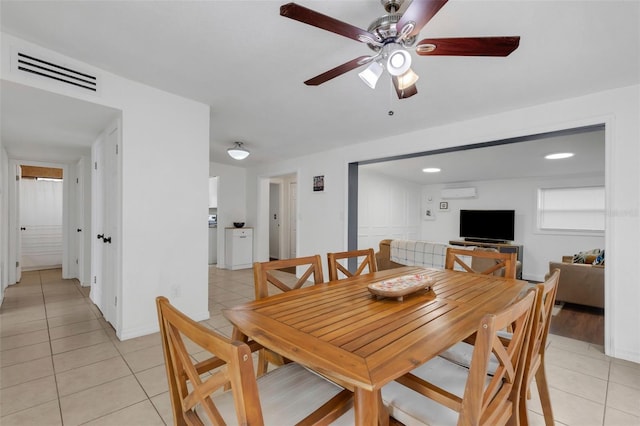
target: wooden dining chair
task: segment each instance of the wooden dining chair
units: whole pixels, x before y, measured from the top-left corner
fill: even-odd
[[[368,249],[354,250],[350,251],[329,253],[327,254],[328,262],[329,280],[332,281],[359,275],[366,271],[369,272],[377,272],[377,265],[374,250],[370,248]],[[355,272],[352,273],[348,268],[338,261],[349,258],[363,258],[359,264]]]
[[[249,344],[231,340],[194,321],[172,306],[166,297],[158,297],[156,301],[170,396],[175,425],[202,425],[204,420],[215,425],[234,424],[252,425],[289,424],[326,424],[338,418],[350,408],[353,394],[293,362],[258,379],[254,373],[252,352],[259,347],[256,343]],[[211,354],[211,358],[195,363],[185,347],[185,337]],[[207,377],[200,376],[206,372],[212,373]],[[226,391],[216,392],[226,387],[231,387]]]
[[[300,288],[312,278],[312,284],[318,284],[323,282],[323,272],[320,254],[306,257],[278,260],[266,262],[255,262],[253,268],[254,276],[255,296],[256,300],[270,296],[270,288],[279,292],[286,292],[291,290]],[[267,349],[262,349],[259,353],[259,358],[257,372],[258,376],[261,376],[267,372],[269,364],[280,366],[285,364],[289,360],[284,359],[281,355]],[[299,278],[294,274],[287,274],[291,279],[286,280],[281,270],[288,268],[298,268],[299,266],[305,270]]]
[[[255,300],[270,296],[269,291],[270,287],[274,287],[281,292],[285,292],[302,287],[312,276],[313,284],[318,284],[324,281],[321,258],[319,254],[306,257],[278,260],[266,262],[255,262],[253,266],[255,291]],[[290,268],[298,268],[300,267],[305,268],[303,274],[298,278],[295,274],[291,274],[291,280],[284,280],[283,275],[279,275],[275,272]]]
[[[549,391],[546,376],[544,357],[548,334],[557,292],[560,270],[556,268],[545,282],[535,285],[537,290],[532,321],[531,339],[526,350],[525,370],[520,400],[520,423],[525,426],[528,424],[526,400],[530,398],[530,386],[535,377],[546,426],[553,426],[554,423]],[[473,352],[473,346],[466,342],[459,342],[438,356],[464,367],[469,368]],[[512,334],[501,330],[500,339],[510,339]],[[496,370],[496,362],[493,358],[489,370],[489,374]]]
[[[487,314],[481,320],[477,330],[470,369],[437,357],[383,387],[382,398],[394,418],[403,423],[418,423],[428,425],[493,425],[518,424],[520,390],[525,367],[525,351],[531,331],[531,321],[535,292],[531,290],[519,300],[495,314]],[[511,340],[500,340],[498,332],[511,324],[514,331]],[[492,356],[497,363],[493,376],[488,375]]]
[[[546,426],[554,426],[553,414],[547,380],[544,360],[547,340],[559,282],[560,270],[556,268],[544,283],[537,284],[538,291],[536,296],[535,307],[532,329],[532,335],[528,349],[525,368],[525,375],[522,388],[520,403],[520,417],[522,426],[528,425],[528,420],[526,404],[526,400],[530,398],[530,387],[533,380],[535,378]]]
[[[487,275],[492,274],[504,268],[504,277],[508,278],[515,279],[516,275],[516,253],[501,253],[497,251],[471,250],[448,247],[446,252],[445,265],[445,269],[453,270],[457,265],[467,272],[478,273]],[[476,262],[478,269],[472,267],[473,261],[477,259],[489,260],[488,265],[484,262]],[[469,256],[472,260],[468,263]]]

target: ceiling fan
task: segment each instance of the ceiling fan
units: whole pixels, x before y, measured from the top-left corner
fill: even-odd
[[[423,56],[439,55],[460,56],[487,56],[506,57],[518,47],[520,36],[496,37],[426,38],[416,43],[416,39],[420,31],[449,0],[413,0],[403,13],[398,12],[405,0],[380,0],[387,13],[371,23],[367,30],[362,29],[294,3],[283,4],[280,9],[280,15],[292,19],[365,43],[375,52],[371,55],[359,57],[345,63],[305,81],[305,85],[319,85],[356,68],[369,64],[359,75],[369,87],[374,88],[381,74],[386,70],[390,75],[399,99],[411,97],[417,93],[416,82],[419,77],[411,70],[411,55],[408,49],[414,49],[417,54]]]

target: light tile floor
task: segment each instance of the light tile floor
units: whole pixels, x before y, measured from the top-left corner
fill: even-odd
[[[153,425],[172,424],[170,405],[159,337],[155,334],[121,342],[88,298],[89,288],[80,288],[75,280],[62,280],[60,269],[24,273],[21,283],[7,288],[0,314],[0,422],[3,426],[16,425]],[[560,425],[588,426],[592,425],[617,426],[640,425],[640,365],[607,357],[600,346],[552,335],[547,352],[548,376],[556,423]],[[253,278],[251,270],[231,271],[209,267],[209,308],[211,316],[204,324],[228,336],[233,329],[223,316],[221,310],[253,299]],[[533,387],[529,421],[535,425],[544,424],[536,391]],[[204,354],[192,348],[194,358],[203,359]]]

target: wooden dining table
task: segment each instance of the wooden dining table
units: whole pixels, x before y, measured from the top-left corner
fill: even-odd
[[[249,338],[289,359],[306,366],[354,391],[355,424],[360,425],[388,424],[388,414],[382,403],[380,390],[386,384],[433,358],[446,349],[474,333],[483,315],[495,312],[514,301],[527,285],[526,281],[464,272],[414,267],[401,267],[302,288],[240,305],[223,311],[224,315],[234,326],[233,338],[245,341]],[[373,295],[367,287],[371,283],[412,274],[426,274],[434,280],[430,290],[424,289],[399,299]]]

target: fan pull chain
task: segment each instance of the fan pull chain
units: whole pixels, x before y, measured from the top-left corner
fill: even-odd
[[[394,111],[392,109],[393,96],[394,88],[391,79],[389,79],[390,84],[389,99],[389,107],[388,114],[389,116],[393,116],[394,115]]]

